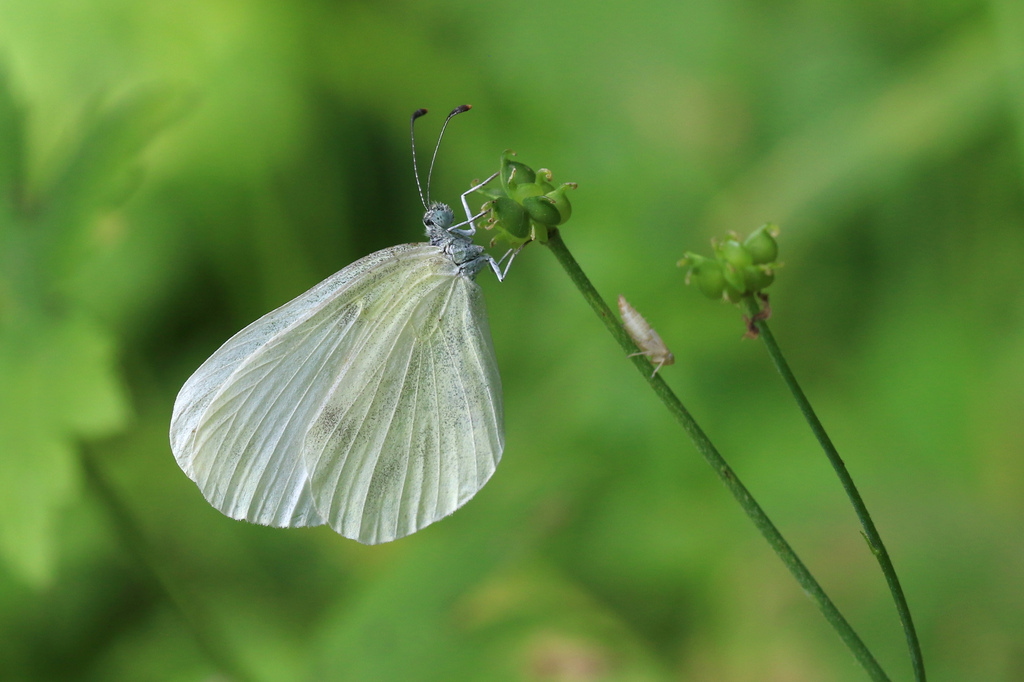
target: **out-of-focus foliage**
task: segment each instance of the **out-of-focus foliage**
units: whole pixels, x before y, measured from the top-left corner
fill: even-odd
[[[127,408],[117,368],[114,335],[91,317],[67,282],[95,256],[105,222],[118,220],[110,208],[124,195],[129,164],[141,144],[148,141],[168,116],[165,95],[140,96],[109,110],[93,112],[75,133],[65,157],[47,180],[35,182],[25,173],[27,118],[5,78],[0,83],[0,112],[3,162],[0,168],[0,264],[0,415],[0,497],[3,522],[0,526],[0,556],[24,580],[38,588],[52,580],[56,551],[56,517],[76,498],[79,485],[76,440],[113,434],[125,427]]]
[[[209,507],[173,461],[166,432],[175,392],[204,358],[242,326],[371,250],[423,237],[407,142],[408,115],[422,105],[433,111],[420,125],[421,153],[444,112],[467,101],[475,110],[454,120],[439,156],[431,194],[447,202],[496,168],[502,149],[579,183],[563,237],[608,300],[623,292],[656,328],[678,360],[663,372],[895,679],[910,677],[894,609],[844,496],[757,342],[744,341],[741,315],[686,288],[676,260],[729,230],[746,234],[767,220],[781,225],[781,268],[772,287],[773,330],[859,484],[904,582],[933,680],[1009,681],[1024,678],[1024,541],[1018,528],[1024,512],[1024,283],[1024,8],[1010,0],[920,3],[578,2],[503,4],[447,1],[387,3],[188,0],[177,2],[10,0],[0,5],[0,418],[0,671],[12,680],[322,680],[861,680],[862,672],[650,393],[541,245],[526,247],[502,285],[482,274],[506,396],[507,448],[497,474],[476,498],[452,517],[396,544],[364,548],[324,529],[277,530],[231,521]]]

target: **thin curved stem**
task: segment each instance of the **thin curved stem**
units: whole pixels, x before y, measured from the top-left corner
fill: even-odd
[[[907,601],[889,555],[859,492],[848,470],[793,374],[766,322],[759,314],[761,310],[757,301],[751,296],[743,300],[748,314],[756,326],[774,364],[789,389],[837,475],[861,523],[869,548],[878,561],[892,595],[905,634],[915,676],[916,682],[925,682],[926,678],[922,653]]]
[[[658,374],[650,376],[651,365],[647,359],[637,355],[631,359],[658,396],[691,438],[698,450],[726,486],[765,539],[789,570],[799,584],[817,604],[824,616],[872,679],[878,682],[890,680],[869,650],[750,493],[677,397]],[[557,230],[551,230],[547,245],[608,330],[628,354],[636,352],[636,347],[615,316],[593,286],[567,248]]]

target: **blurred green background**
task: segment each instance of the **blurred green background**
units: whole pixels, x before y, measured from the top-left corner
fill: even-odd
[[[527,248],[503,284],[482,273],[505,390],[507,446],[493,480],[457,514],[399,542],[367,548],[324,529],[279,530],[232,521],[211,508],[175,463],[166,438],[173,399],[189,374],[231,334],[372,249],[423,238],[408,149],[408,115],[422,105],[421,148],[429,146],[446,110],[468,101],[475,111],[455,119],[439,155],[432,195],[452,203],[471,180],[495,171],[502,149],[579,186],[564,239],[608,301],[623,292],[660,332],[678,359],[664,374],[895,679],[910,679],[909,663],[891,600],[846,499],[758,342],[744,341],[741,314],[686,287],[675,262],[686,249],[708,253],[708,238],[774,221],[783,228],[780,280],[773,287],[773,330],[854,475],[888,546],[915,616],[932,680],[1024,680],[1024,279],[1024,10],[1017,0],[713,2],[428,2],[7,0],[0,2],[0,589],[0,678],[14,680],[863,680],[865,675],[655,398],[543,246]]]

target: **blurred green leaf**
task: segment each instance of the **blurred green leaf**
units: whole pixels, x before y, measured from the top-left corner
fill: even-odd
[[[856,99],[778,141],[775,147],[710,202],[706,220],[714,233],[761,224],[768,215],[777,223],[791,224],[798,213],[806,217],[813,211],[844,209],[865,194],[892,181],[911,168],[948,154],[970,141],[985,124],[993,118],[1003,102],[1000,73],[987,27],[971,27],[948,39],[925,58],[903,70],[875,95]]]
[[[181,117],[193,100],[185,91],[163,86],[151,86],[137,90],[107,106],[95,103],[83,117],[80,130],[60,169],[44,192],[43,211],[53,211],[60,215],[72,214],[87,209],[122,201],[124,175],[139,153],[168,125]]]
[[[76,497],[80,481],[76,439],[108,435],[124,425],[129,410],[117,372],[113,339],[99,327],[80,317],[61,321],[17,326],[9,322],[0,326],[0,447],[0,556],[26,581],[40,588],[52,579],[56,559],[55,528],[60,512]]]
[[[11,88],[7,72],[0,67],[0,222],[10,222],[20,203],[24,180],[25,127],[24,122],[24,112]],[[5,229],[0,224],[0,230]]]
[[[137,164],[137,156],[162,130],[182,116],[193,102],[193,96],[185,90],[164,86],[137,89],[108,107],[93,103],[52,178],[36,198],[36,211],[32,217],[33,228],[41,231],[45,240],[43,249],[53,252],[47,254],[48,272],[60,279],[72,270],[76,261],[89,252],[86,246],[87,230],[95,213],[122,204],[139,185],[141,171]]]
[[[1012,104],[1015,117],[1017,145],[1021,167],[1024,168],[1024,89],[1021,85],[1024,74],[1024,5],[1016,0],[991,0],[996,35],[999,41],[999,50],[1004,72],[1004,82],[1006,94]]]
[[[3,509],[0,525],[0,556],[27,582],[39,588],[52,580],[57,556],[56,529],[60,513],[76,499],[81,479],[77,459],[78,440],[107,436],[124,426],[129,410],[119,373],[113,335],[76,306],[77,297],[60,295],[60,282],[93,255],[83,240],[98,211],[123,203],[137,182],[136,157],[157,132],[183,112],[185,99],[173,90],[140,90],[107,108],[94,107],[53,182],[33,196],[31,208],[11,200],[0,225],[0,347],[0,487]],[[8,152],[6,166],[0,161],[0,192],[16,198],[21,192],[21,156],[26,123],[5,80],[0,79],[0,152]]]

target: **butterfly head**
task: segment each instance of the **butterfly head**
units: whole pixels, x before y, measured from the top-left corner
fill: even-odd
[[[424,213],[423,220],[427,235],[430,239],[431,243],[439,245],[441,241],[445,241],[452,236],[448,231],[454,222],[454,214],[451,208],[446,204],[439,202],[432,202]]]

